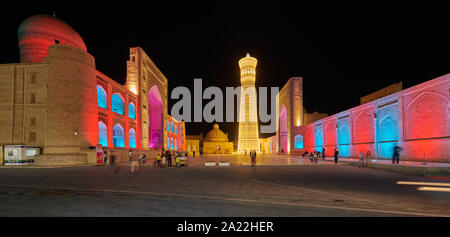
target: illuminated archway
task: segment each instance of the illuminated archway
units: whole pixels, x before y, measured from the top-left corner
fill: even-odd
[[[107,98],[106,91],[99,85],[97,85],[97,97],[98,107],[100,107],[106,109],[107,109]]]
[[[398,142],[398,120],[391,115],[387,115],[380,120],[377,124],[377,137],[378,153],[378,157],[385,158],[391,158],[393,153],[393,148],[396,142]]]
[[[322,151],[323,145],[323,129],[322,125],[319,125],[315,127],[314,137],[314,141],[315,151]]]
[[[98,124],[98,130],[99,128],[98,137],[98,144],[102,144],[103,147],[107,147],[108,146],[107,131],[107,127],[103,122],[99,121]]]
[[[295,148],[298,149],[303,149],[303,136],[301,135],[296,135],[294,139]]]
[[[350,133],[351,133],[349,128],[345,125],[338,124],[338,141],[339,155],[343,157],[349,157],[351,154],[350,146],[351,140]]]
[[[150,88],[149,94],[149,111],[148,109],[150,127],[149,125],[149,146],[152,148],[159,148],[163,147],[163,141],[162,137],[163,135],[162,131],[163,127],[163,103],[162,98],[157,86],[155,85]]]
[[[125,147],[124,135],[124,131],[123,127],[119,124],[116,124],[113,128],[113,143],[114,147]]]
[[[134,119],[136,119],[135,105],[133,103],[129,103],[128,108],[128,117]]]
[[[282,154],[287,154],[287,113],[286,109],[284,105],[282,105],[280,114],[279,125],[279,137],[280,135],[279,142],[280,142],[279,151]]]
[[[136,148],[136,133],[134,129],[132,128],[130,129],[129,130],[129,147],[132,148]]]
[[[118,93],[116,93],[112,95],[112,111],[118,114],[124,115],[123,114],[124,100],[120,94]]]

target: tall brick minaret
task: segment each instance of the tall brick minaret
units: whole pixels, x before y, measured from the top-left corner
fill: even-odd
[[[243,152],[253,150],[260,151],[259,140],[258,128],[257,113],[257,102],[255,84],[256,76],[256,71],[257,59],[252,57],[247,53],[246,57],[242,58],[239,62],[239,65],[241,73],[241,87],[239,123],[238,144],[238,152]]]

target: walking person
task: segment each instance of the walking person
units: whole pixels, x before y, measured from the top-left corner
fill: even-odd
[[[364,165],[364,155],[363,151],[360,151],[359,156],[360,166],[358,167],[363,167]]]
[[[371,157],[371,155],[370,151],[367,151],[365,155],[365,162],[364,160],[365,166],[369,167],[367,166],[369,166],[369,162]]]
[[[326,158],[325,153],[325,148],[323,145],[322,150],[322,158],[325,159]]]
[[[193,150],[193,157],[195,157],[195,150]]]
[[[143,154],[142,157],[142,164],[145,164],[146,162],[146,154]]]
[[[139,170],[139,156],[135,151],[133,154],[132,152],[131,162],[130,160],[131,173],[134,174]]]
[[[257,153],[256,155],[256,150],[253,150],[253,155],[252,164],[253,168],[256,164],[256,157]]]
[[[336,146],[334,149],[334,160],[336,165],[338,162],[338,158],[339,152]]]
[[[120,169],[120,167],[118,166],[116,166],[116,158],[114,154],[111,154],[109,160],[109,164],[108,162],[109,166],[113,169],[115,175],[117,174]]]
[[[145,160],[146,158],[145,154],[140,154],[139,157],[139,168],[140,168],[145,164]]]
[[[402,147],[400,147],[396,144],[394,144],[393,150],[393,154],[392,163],[393,165],[396,161],[397,165],[399,162],[399,155],[401,148]]]

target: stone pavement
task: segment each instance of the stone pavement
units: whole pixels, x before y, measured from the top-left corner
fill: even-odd
[[[303,159],[303,158],[284,155],[257,155],[256,162],[256,166],[286,166],[309,165],[330,165],[335,163],[325,160],[319,159],[318,163],[314,163],[307,159]],[[219,162],[229,162],[230,166],[251,166],[251,160],[249,155],[234,155],[209,155],[194,157],[189,157],[188,162],[188,166],[205,166],[205,162],[211,161],[216,163],[216,166],[219,166]]]
[[[432,175],[441,176],[441,175],[450,176],[450,163],[421,162],[415,161],[402,161],[398,164],[392,164],[391,159],[371,159],[366,161],[364,167],[369,168],[380,169],[388,171],[404,173],[413,175],[428,176]],[[335,165],[333,157],[328,157],[325,159],[319,159],[317,163],[312,162],[307,158],[303,158],[299,156],[277,155],[258,155],[256,161],[256,166],[293,166],[316,165]],[[205,167],[205,162],[214,162],[216,167],[223,162],[229,163],[229,166],[251,166],[251,161],[248,155],[241,155],[233,154],[231,155],[210,155],[191,157],[188,158],[188,165],[192,167]],[[52,168],[75,167],[73,166],[41,166],[31,165],[9,166],[0,166],[0,168]],[[348,165],[361,166],[358,158],[339,158],[339,161],[337,165]],[[154,160],[150,158],[145,166],[152,166]],[[128,166],[128,163],[118,164],[124,166],[122,165]],[[175,161],[173,160],[173,165],[175,165]],[[81,165],[84,166],[92,166],[90,165]]]

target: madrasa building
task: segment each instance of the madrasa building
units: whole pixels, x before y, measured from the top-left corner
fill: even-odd
[[[129,52],[129,59],[126,63],[127,67],[126,85],[122,85],[96,69],[95,58],[89,53],[81,36],[69,25],[54,16],[44,15],[36,15],[28,18],[21,23],[18,30],[18,38],[20,53],[20,63],[0,64],[0,146],[7,147],[13,145],[17,147],[39,147],[39,154],[32,159],[36,164],[49,165],[57,165],[96,164],[96,149],[99,145],[115,154],[117,161],[126,161],[128,149],[132,149],[151,157],[163,148],[167,150],[185,150],[185,124],[168,115],[167,106],[168,80],[141,47],[130,47]],[[7,155],[16,155],[12,150],[0,159],[6,164],[11,161]]]

